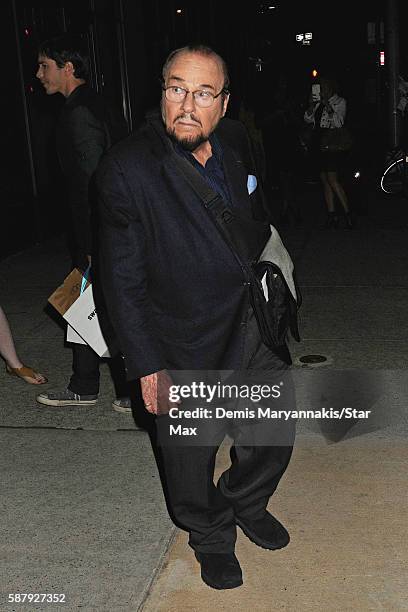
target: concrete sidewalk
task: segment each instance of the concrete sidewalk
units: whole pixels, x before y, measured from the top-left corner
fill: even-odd
[[[322,437],[299,436],[290,465],[268,507],[287,527],[292,537],[288,547],[279,551],[268,551],[255,546],[239,530],[236,551],[244,574],[244,586],[228,591],[217,591],[208,587],[201,581],[199,566],[187,544],[187,535],[179,533],[168,553],[165,566],[153,587],[144,608],[144,612],[209,612],[214,610],[271,612],[276,610],[299,611],[342,611],[406,610],[408,606],[406,561],[407,557],[406,527],[408,519],[406,500],[408,455],[406,441],[381,437],[377,438],[356,438],[329,446]],[[225,451],[219,459],[219,472],[229,464]]]
[[[406,583],[407,467],[407,345],[408,265],[406,221],[389,214],[383,228],[381,211],[375,207],[355,230],[321,231],[318,204],[309,205],[307,224],[281,233],[296,262],[303,298],[301,317],[302,342],[292,346],[296,372],[307,373],[298,358],[307,354],[323,354],[328,360],[319,370],[367,371],[381,382],[379,392],[362,397],[379,416],[374,427],[358,421],[338,442],[316,425],[300,421],[293,459],[269,507],[289,528],[292,543],[284,550],[273,552],[261,550],[239,533],[237,551],[244,573],[244,586],[229,592],[216,592],[201,583],[198,566],[183,532],[175,531],[168,516],[148,433],[136,429],[132,417],[112,411],[113,387],[106,364],[102,365],[101,395],[96,407],[55,409],[37,405],[34,398],[39,389],[0,373],[0,420],[3,508],[3,525],[0,611],[30,609],[156,611],[258,610],[268,612],[272,610],[408,610]],[[50,377],[46,388],[65,386],[71,367],[71,351],[63,346],[64,331],[44,310],[48,296],[68,273],[69,263],[63,242],[57,239],[0,262],[0,301],[9,319],[21,358]],[[66,593],[66,604],[7,604],[8,593]],[[298,385],[298,405],[305,406],[316,399],[307,384]],[[227,441],[218,455],[217,474],[228,465]]]
[[[175,530],[169,518],[149,437],[146,431],[136,429],[132,415],[114,413],[111,403],[115,396],[107,364],[101,364],[101,390],[97,406],[55,408],[38,405],[34,396],[45,388],[65,388],[70,376],[72,353],[64,344],[64,329],[44,311],[48,297],[69,272],[69,261],[62,239],[53,241],[9,258],[0,263],[0,284],[1,304],[8,317],[20,358],[48,376],[49,383],[40,387],[29,385],[0,371],[0,421],[2,524],[0,581],[1,585],[0,610],[45,609],[106,611],[139,609]],[[65,604],[30,603],[7,605],[10,593],[48,593],[65,594]]]

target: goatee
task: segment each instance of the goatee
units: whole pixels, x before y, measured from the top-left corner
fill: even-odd
[[[167,129],[166,127],[166,132],[172,141],[180,146],[184,151],[192,152],[197,149],[200,145],[209,139],[203,136],[204,135],[199,135],[193,138],[179,138],[176,134],[174,129]]]

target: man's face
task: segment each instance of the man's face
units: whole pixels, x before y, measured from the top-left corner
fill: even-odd
[[[167,100],[163,91],[161,107],[163,119],[168,134],[182,146],[193,152],[201,143],[206,141],[226,112],[229,96],[220,96],[213,100],[212,105],[204,108],[197,105],[192,94],[188,93],[183,102],[174,102]],[[216,95],[221,91],[224,85],[224,76],[221,67],[216,58],[207,56],[194,52],[183,52],[176,56],[169,68],[164,85],[165,87],[176,86],[192,92],[199,90],[204,90]]]
[[[51,95],[57,93],[64,93],[66,84],[66,76],[64,68],[59,68],[54,60],[43,55],[39,55],[38,60],[38,68],[36,76],[40,81],[48,95]]]

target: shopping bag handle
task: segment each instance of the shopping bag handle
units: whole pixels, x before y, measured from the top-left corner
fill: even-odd
[[[80,294],[82,294],[85,290],[87,282],[88,282],[91,268],[91,264],[90,266],[89,264],[83,275],[82,281],[81,284]]]

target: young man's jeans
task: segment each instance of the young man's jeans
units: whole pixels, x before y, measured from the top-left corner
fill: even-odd
[[[68,388],[71,391],[79,395],[99,395],[100,366],[101,358],[87,345],[74,344],[73,349],[73,371]],[[110,369],[113,382],[115,387],[116,397],[121,398],[129,396],[129,390],[125,372],[123,357],[118,353],[116,356],[108,359],[107,362]]]

